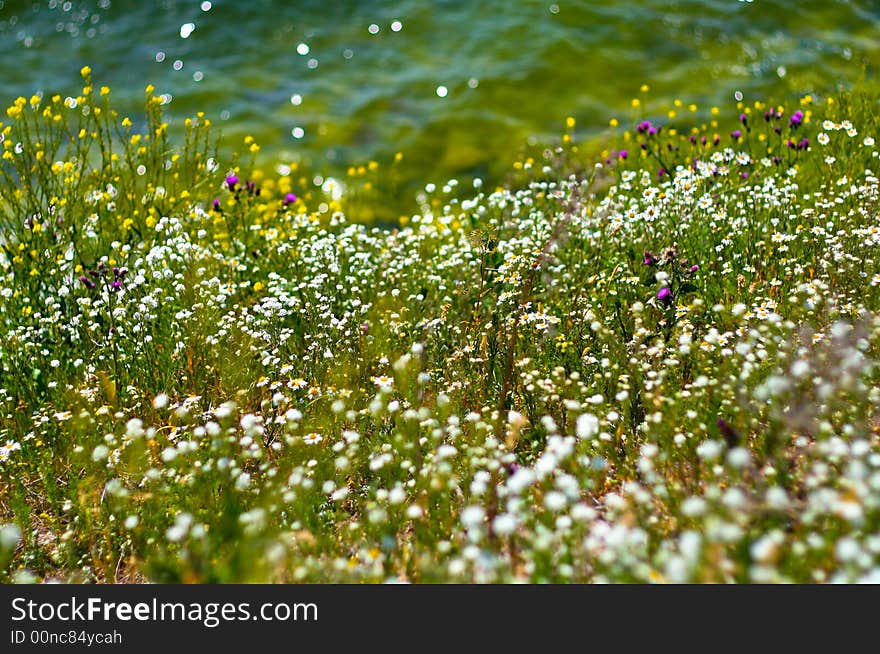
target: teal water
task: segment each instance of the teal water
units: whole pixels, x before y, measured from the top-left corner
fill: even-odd
[[[524,143],[559,136],[566,116],[576,116],[580,134],[601,131],[611,116],[631,117],[630,101],[644,81],[652,84],[648,113],[677,97],[703,106],[728,103],[738,91],[748,101],[783,92],[803,93],[858,83],[867,64],[870,77],[880,60],[880,2],[869,0],[677,0],[539,1],[535,0],[271,1],[39,1],[0,1],[0,100],[6,104],[19,95],[76,91],[80,66],[91,64],[96,84],[109,84],[120,108],[136,112],[148,81],[169,97],[168,111],[177,118],[202,109],[220,125],[228,142],[252,133],[261,144],[263,161],[300,161],[325,174],[337,174],[351,164],[389,160],[397,150],[405,152],[406,174],[413,183],[471,174],[494,178],[507,168]]]

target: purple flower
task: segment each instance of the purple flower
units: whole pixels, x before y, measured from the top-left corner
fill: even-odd
[[[227,176],[225,181],[230,191],[234,191],[239,181],[239,179],[235,174]]]
[[[798,149],[802,149],[804,150],[808,149],[809,145],[809,139],[807,138],[803,138],[798,145]]]
[[[742,172],[742,178],[744,179],[748,179],[749,175],[750,174],[746,171]]]
[[[94,289],[95,288],[95,284],[85,276],[80,276],[79,281],[85,286],[90,289]]]
[[[658,178],[662,177],[666,172],[664,168],[660,167],[662,168],[659,168],[657,174]]]
[[[116,291],[120,290],[122,285],[120,280],[119,279],[115,280],[111,283],[111,288],[115,291]]]
[[[699,266],[695,264],[696,265],[691,266],[689,270],[690,273],[694,273],[698,271],[699,270]]]
[[[732,132],[731,133],[731,137],[736,140],[740,139],[742,136],[742,131],[737,129]]]
[[[803,121],[804,115],[802,111],[798,109],[790,118],[790,123],[793,129],[801,125]]]
[[[669,305],[672,301],[673,298],[671,290],[667,287],[662,287],[657,293],[657,299],[661,301],[664,304]]]
[[[297,201],[297,196],[293,193],[287,193],[284,198],[283,202],[284,206],[294,203]]]
[[[638,124],[637,129],[638,133],[642,134],[647,132],[652,126],[650,121],[644,121]]]
[[[214,211],[219,212],[221,212],[221,205],[220,200],[215,198],[212,203],[212,207]]]
[[[652,266],[656,264],[658,260],[656,256],[652,252],[646,251],[644,255],[644,259],[643,261],[644,265],[648,266]]]
[[[740,122],[744,125],[747,125],[748,119],[747,115],[745,113],[741,113],[739,117]]]
[[[626,159],[628,155],[628,151],[626,150],[621,150],[618,155],[620,159]]]

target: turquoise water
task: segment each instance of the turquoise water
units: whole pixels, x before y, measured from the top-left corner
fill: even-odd
[[[397,150],[405,152],[406,175],[413,184],[461,175],[497,178],[525,143],[558,136],[567,115],[576,117],[581,135],[600,131],[611,116],[630,117],[630,100],[644,81],[652,85],[648,113],[677,97],[702,105],[729,103],[738,91],[747,101],[762,98],[766,92],[814,92],[838,84],[857,84],[867,63],[870,71],[880,60],[880,3],[869,0],[759,0],[601,1],[461,0],[378,2],[343,0],[272,2],[266,0],[123,2],[119,0],[17,2],[0,0],[0,100],[6,104],[18,95],[76,91],[80,66],[91,64],[96,84],[109,84],[120,107],[136,112],[148,81],[169,98],[168,110],[176,118],[202,109],[220,125],[228,142],[251,133],[261,142],[264,161],[300,161],[325,174],[336,174],[352,163],[389,160]]]

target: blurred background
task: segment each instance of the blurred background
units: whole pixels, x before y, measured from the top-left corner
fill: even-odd
[[[226,146],[237,146],[248,133],[261,144],[260,163],[269,167],[297,162],[312,175],[345,177],[348,168],[374,160],[386,167],[400,151],[404,157],[394,170],[399,193],[409,195],[427,182],[477,177],[497,182],[526,145],[558,140],[568,115],[577,119],[577,139],[601,136],[614,116],[623,124],[638,117],[667,116],[674,100],[697,104],[699,114],[716,104],[729,109],[740,96],[747,102],[788,93],[817,93],[863,82],[880,60],[880,2],[869,0],[680,0],[673,2],[657,0],[411,0],[391,2],[360,0],[232,1],[0,0],[0,100],[7,106],[17,95],[78,93],[80,66],[91,65],[95,85],[110,85],[115,105],[136,120],[147,82],[155,84],[175,122],[202,109],[221,129]],[[640,94],[642,83],[650,83],[650,91]]]

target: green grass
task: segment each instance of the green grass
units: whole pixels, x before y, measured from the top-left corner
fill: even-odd
[[[183,143],[171,143],[149,89],[145,134],[134,135],[84,71],[87,87],[75,102],[39,97],[12,105],[3,132],[0,281],[0,521],[4,580],[247,582],[414,581],[804,582],[878,580],[880,569],[880,397],[878,371],[880,277],[877,167],[878,95],[867,92],[789,102],[789,108],[765,121],[766,107],[729,107],[704,127],[679,118],[656,133],[616,132],[596,165],[569,133],[540,157],[515,163],[505,189],[442,183],[421,194],[422,212],[392,230],[363,226],[371,199],[311,191],[292,174],[272,179],[253,169],[254,143],[243,158],[218,162],[209,120],[192,117]],[[385,170],[365,167],[359,174],[381,186]]]

